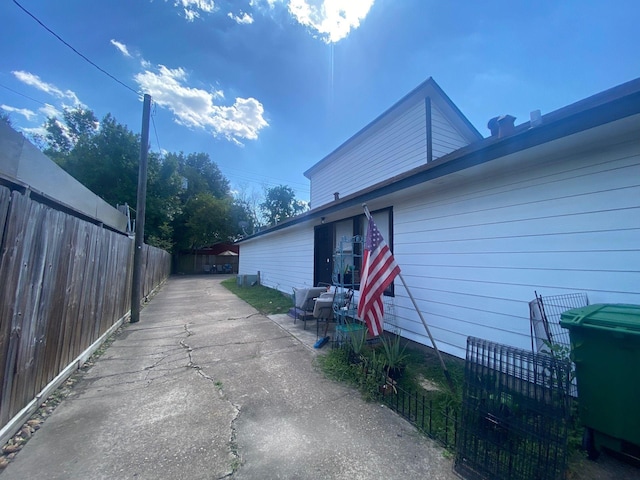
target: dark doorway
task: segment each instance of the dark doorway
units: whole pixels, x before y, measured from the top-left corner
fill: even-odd
[[[315,228],[314,241],[314,285],[325,284],[331,284],[332,280],[333,258],[332,259],[333,247],[333,229],[332,225],[320,225]]]

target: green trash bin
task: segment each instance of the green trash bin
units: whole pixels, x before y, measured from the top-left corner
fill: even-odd
[[[640,454],[640,305],[618,304],[596,304],[590,306],[569,310],[561,315],[560,325],[569,330],[572,360],[575,364],[580,416],[585,428],[585,446],[591,458],[596,458],[602,447],[638,458]]]

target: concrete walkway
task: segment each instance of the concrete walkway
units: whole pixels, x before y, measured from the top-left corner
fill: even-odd
[[[307,330],[287,316],[267,318],[219,285],[226,276],[173,277],[142,311],[140,323],[128,325],[48,419],[1,475],[0,480],[34,478],[61,479],[322,479],[455,479],[451,460],[444,455],[444,451],[387,408],[362,401],[357,391],[326,379],[314,366],[315,325],[309,324]]]

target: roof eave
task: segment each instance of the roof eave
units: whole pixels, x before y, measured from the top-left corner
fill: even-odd
[[[504,138],[490,137],[452,152],[432,162],[391,178],[355,193],[292,218],[280,224],[245,238],[238,243],[271,233],[336,212],[423,183],[512,154],[565,137],[635,115],[640,113],[640,79],[636,79],[543,116],[541,125],[532,129],[527,123],[518,126],[514,134]]]
[[[304,172],[303,175],[308,178],[318,169],[328,161],[338,152],[348,146],[355,140],[364,135],[397,110],[406,102],[412,99],[413,97],[424,98],[428,97],[433,92],[441,99],[445,107],[450,110],[444,114],[455,117],[451,120],[461,129],[461,134],[471,143],[483,139],[483,137],[480,133],[451,100],[432,77],[430,77],[408,93],[381,114],[327,155]]]

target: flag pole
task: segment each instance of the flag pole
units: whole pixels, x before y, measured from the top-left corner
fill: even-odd
[[[431,341],[433,347],[437,355],[450,388],[453,393],[455,390],[452,379],[441,354],[426,322],[406,282],[403,277],[402,273],[398,273],[398,275],[423,325]],[[368,220],[371,220],[371,214],[365,202],[362,207]]]

